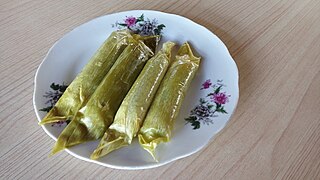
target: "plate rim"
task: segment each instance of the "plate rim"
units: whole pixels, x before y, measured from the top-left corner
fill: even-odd
[[[238,105],[239,97],[239,70],[236,62],[232,56],[225,43],[216,35],[210,30],[204,26],[188,18],[178,14],[146,9],[147,10],[135,10],[121,11],[107,14],[94,18],[83,23],[77,26],[65,34],[54,43],[49,49],[39,65],[36,71],[34,78],[33,104],[34,109],[38,122],[42,121],[41,120],[39,113],[37,109],[35,100],[37,92],[37,79],[39,71],[43,65],[43,64],[48,57],[50,53],[60,40],[64,39],[66,36],[75,31],[82,26],[89,23],[89,22],[96,21],[110,15],[117,15],[125,13],[134,13],[143,12],[158,13],[171,16],[175,16],[177,18],[181,18],[193,24],[194,25],[198,26],[212,35],[216,37],[219,42],[226,53],[230,57],[235,68],[237,77],[236,78],[236,85],[237,89],[235,89],[235,93],[236,97],[234,107],[227,121],[217,131],[217,133],[212,135],[209,139],[204,142],[204,144],[195,149],[190,152],[165,161],[160,163],[138,166],[124,166],[114,165],[106,163],[100,161],[92,160],[82,156],[78,155],[70,150],[69,149],[65,149],[66,152],[79,159],[88,162],[90,162],[101,165],[105,167],[116,169],[127,170],[138,170],[155,168],[161,166],[165,165],[182,158],[189,156],[198,152],[208,146],[210,141],[212,141],[216,136],[222,132],[222,131],[233,117]],[[41,125],[42,129],[53,139],[57,141],[56,137],[48,131],[44,125]]]

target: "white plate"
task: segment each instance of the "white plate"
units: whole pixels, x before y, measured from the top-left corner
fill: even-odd
[[[46,114],[38,109],[45,107],[46,98],[42,96],[51,89],[49,87],[52,82],[59,83],[70,83],[76,76],[105,39],[117,28],[111,25],[117,22],[123,22],[126,17],[139,17],[142,13],[146,19],[156,19],[158,23],[166,26],[163,31],[162,42],[168,40],[176,42],[180,45],[186,41],[190,42],[193,48],[202,58],[200,68],[189,89],[176,122],[172,140],[168,143],[161,144],[157,149],[157,153],[159,158],[159,162],[154,162],[151,156],[139,146],[136,140],[129,146],[115,151],[97,161],[89,159],[90,154],[96,147],[99,141],[94,141],[78,145],[65,151],[78,158],[105,166],[120,169],[146,169],[160,166],[181,158],[188,156],[198,151],[208,144],[209,140],[223,128],[230,118],[236,107],[239,95],[238,78],[238,70],[236,65],[223,42],[215,35],[204,27],[186,18],[176,15],[156,11],[142,10],[135,10],[111,14],[100,17],[90,21],[76,28],[68,33],[55,43],[46,56],[37,71],[35,78],[35,88],[33,101],[36,114],[39,122]],[[63,128],[58,126],[46,125],[43,128],[50,137],[56,140]],[[194,125],[201,123],[199,128],[194,130],[191,124],[184,119],[192,116],[196,119]],[[222,113],[221,108],[214,112],[216,106],[216,102],[220,103],[223,108],[227,113]],[[222,83],[223,85],[218,94],[207,96],[209,93],[213,93]],[[200,105],[200,98],[205,99],[206,103]],[[207,107],[213,105],[210,110]],[[207,83],[203,84],[208,79]],[[201,113],[200,108],[204,113]]]

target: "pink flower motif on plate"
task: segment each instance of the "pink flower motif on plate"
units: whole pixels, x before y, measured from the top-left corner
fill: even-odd
[[[206,89],[210,88],[210,87],[212,84],[210,79],[209,79],[205,81],[202,85],[201,91],[202,89]]]
[[[137,17],[131,16],[126,16],[126,18],[121,22],[116,21],[113,25],[112,23],[112,27],[116,27],[119,29],[126,29],[130,30],[130,32],[144,36],[162,35],[162,31],[165,27],[165,25],[163,24],[159,24],[157,20],[155,19],[153,19],[145,18],[143,13],[141,15]]]
[[[135,17],[131,16],[129,18],[128,16],[125,20],[125,24],[129,27],[131,27],[135,25],[137,21],[137,19]]]
[[[212,102],[214,102],[218,104],[224,104],[228,102],[228,96],[224,93],[218,93],[214,94],[210,97]]]
[[[229,98],[232,96],[227,94],[226,92],[221,92],[221,90],[225,87],[226,87],[222,82],[222,80],[218,80],[215,84],[212,83],[210,79],[208,79],[203,83],[201,89],[199,90],[209,91],[209,93],[204,97],[199,99],[199,104],[194,107],[190,112],[190,116],[185,118],[185,122],[186,120],[188,125],[190,123],[194,130],[200,128],[201,124],[205,124],[209,125],[209,124],[213,123],[213,118],[218,117],[217,113],[224,114],[228,114],[226,108],[225,110],[225,105],[229,102]]]

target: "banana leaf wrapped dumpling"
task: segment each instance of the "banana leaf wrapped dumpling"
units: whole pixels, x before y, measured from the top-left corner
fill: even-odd
[[[129,43],[128,45],[119,57],[108,73],[97,88],[88,101],[77,113],[74,118],[63,131],[60,135],[52,151],[52,155],[65,148],[88,141],[99,139],[113,121],[114,116],[122,101],[136,79],[146,62],[153,53],[143,42],[134,38],[129,38]]]
[[[109,71],[117,59],[123,51],[128,44],[128,39],[132,35],[126,30],[114,31],[100,47],[92,57],[87,64],[71,83],[58,101],[55,105],[42,120],[39,124],[43,125],[43,124],[69,120],[73,117],[78,110],[85,105],[102,80]]]
[[[121,104],[116,114],[114,121],[107,130],[101,140],[99,145],[95,151],[91,154],[91,159],[97,159],[109,153],[114,150],[121,148],[121,147],[129,145],[138,132],[156,92],[169,66],[171,57],[171,50],[175,43],[169,42],[163,44],[163,48],[153,57],[148,61],[132,87]]]
[[[151,154],[156,161],[155,150],[158,144],[162,142],[168,142],[171,137],[171,133],[173,129],[175,119],[176,119],[178,114],[185,95],[190,84],[199,67],[200,59],[194,56],[188,43],[184,43],[179,49],[175,59],[170,66],[155,96],[154,100],[151,105],[147,115],[141,128],[138,135],[140,145]]]

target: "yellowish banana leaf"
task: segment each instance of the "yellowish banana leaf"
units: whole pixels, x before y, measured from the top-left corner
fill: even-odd
[[[132,87],[121,104],[119,109],[116,114],[114,121],[107,130],[101,140],[99,145],[95,151],[91,154],[91,159],[97,159],[109,153],[114,150],[121,148],[121,147],[129,145],[138,132],[147,112],[157,90],[169,66],[171,57],[171,51],[174,44],[173,42],[166,42],[161,50],[152,58],[148,61]]]
[[[63,131],[60,135],[52,151],[52,155],[65,148],[88,141],[99,139],[113,121],[114,116],[124,98],[144,66],[146,62],[153,53],[143,42],[129,37],[130,42],[113,66],[92,95],[85,106],[82,107],[77,113],[74,118]]]
[[[162,142],[167,142],[171,139],[171,134],[174,124],[175,118],[176,120],[178,114],[185,95],[190,84],[199,67],[200,58],[194,56],[188,43],[184,43],[180,48],[177,54],[175,59],[172,63],[167,72],[158,90],[147,114],[144,122],[139,132],[138,136],[140,145],[151,154],[153,158],[157,161],[155,150],[158,144]]]
[[[131,37],[130,33],[126,30],[114,31],[95,53],[88,63],[72,82],[55,105],[42,120],[39,124],[42,125],[48,123],[56,122],[61,121],[70,120],[80,108],[84,106],[90,97],[96,89],[102,80],[109,71],[117,59],[124,49],[128,44],[128,37]]]

